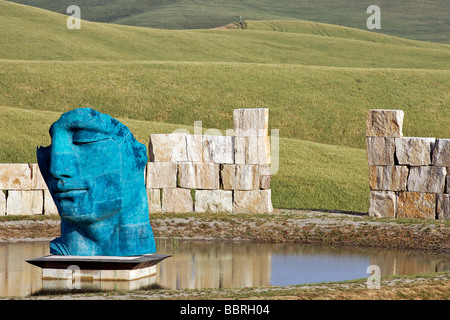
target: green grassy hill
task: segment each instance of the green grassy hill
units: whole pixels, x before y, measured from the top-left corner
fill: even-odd
[[[69,30],[66,26],[66,16],[26,6],[0,1],[0,38],[2,42],[0,49],[0,59],[45,60],[81,60],[172,61],[244,62],[248,63],[295,64],[362,68],[377,67],[406,68],[450,69],[450,45],[430,44],[387,37],[372,37],[368,41],[358,34],[345,38],[344,31],[342,37],[323,36],[320,31],[330,27],[311,23],[298,23],[298,30],[306,24],[308,30],[316,27],[317,33],[271,32],[264,30],[182,30],[175,31],[96,23],[83,21],[81,30]]]
[[[351,0],[283,0],[277,1],[263,0],[111,0],[93,1],[89,0],[79,0],[75,3],[82,9],[82,18],[91,21],[116,23],[129,25],[168,29],[202,29],[218,27],[239,20],[240,15],[244,20],[307,20],[351,27],[366,30],[366,21],[369,16],[365,11],[370,4],[377,4],[381,10],[382,24],[381,29],[376,32],[417,40],[438,42],[450,44],[450,31],[448,21],[450,13],[450,7],[446,0],[399,0],[395,1],[385,0],[379,0],[375,3]],[[68,6],[74,4],[72,0],[14,0],[14,2],[30,5],[65,14]]]
[[[247,30],[162,30],[105,24],[82,21],[82,30],[67,30],[65,21],[67,16],[0,0],[0,162],[35,162],[36,146],[49,144],[48,127],[63,112],[80,106],[90,106],[120,119],[131,128],[139,140],[146,144],[150,133],[172,132],[177,128],[192,128],[194,121],[202,119],[204,128],[232,129],[232,111],[236,108],[269,107],[271,128],[280,129],[280,172],[274,176],[272,185],[274,206],[279,207],[342,210],[363,212],[368,210],[368,169],[366,161],[364,135],[367,110],[374,108],[399,108],[406,112],[404,133],[408,136],[449,137],[450,46],[402,39],[348,28],[305,22],[267,21],[263,22],[249,21]]]
[[[365,145],[364,135],[367,110],[374,108],[402,109],[406,113],[405,134],[412,136],[425,136],[448,137],[450,124],[449,103],[450,71],[443,70],[374,69],[319,67],[276,64],[261,64],[185,62],[106,62],[2,61],[0,65],[0,105],[18,108],[64,112],[76,106],[90,105],[100,111],[107,112],[119,117],[192,126],[195,120],[202,120],[204,127],[225,130],[233,127],[232,113],[235,108],[259,107],[270,108],[270,126],[280,130],[280,136],[284,137],[363,149]]]

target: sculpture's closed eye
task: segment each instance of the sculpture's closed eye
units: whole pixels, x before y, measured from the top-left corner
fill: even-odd
[[[73,132],[72,142],[76,145],[81,145],[93,143],[108,139],[110,139],[110,135],[107,134],[103,132],[90,130],[82,129],[78,129]]]

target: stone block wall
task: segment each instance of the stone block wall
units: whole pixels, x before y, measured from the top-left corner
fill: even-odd
[[[369,111],[367,119],[366,142],[369,168],[370,202],[369,215],[376,217],[405,218],[443,219],[450,219],[450,139],[444,139],[413,137],[404,137],[402,132],[404,115],[402,110],[383,110],[375,109]]]
[[[56,207],[40,172],[37,164],[0,164],[0,215],[22,215],[45,214],[58,214]]]
[[[146,168],[145,177],[150,213],[180,213],[195,212],[226,213],[269,213],[273,211],[270,186],[270,145],[268,133],[268,109],[236,109],[233,114],[235,136],[205,135],[190,135],[183,133],[161,134],[151,134],[148,148],[149,158]],[[40,172],[37,164],[0,164],[0,215],[58,214],[56,207]]]
[[[231,136],[209,135],[191,135],[183,133],[161,134],[150,134],[149,151],[149,161],[147,167],[146,184],[148,193],[150,213],[206,212],[215,213],[271,213],[273,209],[271,200],[270,179],[270,142],[268,134],[268,109],[235,109],[233,115],[234,131],[235,135]]]

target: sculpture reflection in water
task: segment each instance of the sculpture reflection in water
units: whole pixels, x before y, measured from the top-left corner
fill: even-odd
[[[154,253],[156,248],[149,217],[144,171],[147,161],[147,151],[146,146],[138,142],[127,127],[112,117],[89,108],[79,108],[65,113],[50,127],[51,145],[37,148],[37,156],[39,167],[61,217],[61,236],[50,242],[50,253],[54,255],[107,256],[130,256]]]

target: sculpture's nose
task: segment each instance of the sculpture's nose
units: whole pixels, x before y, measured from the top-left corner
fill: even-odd
[[[76,173],[76,158],[74,154],[67,153],[61,152],[52,152],[51,154],[49,172],[53,177],[58,179],[69,178],[74,177]]]
[[[65,139],[65,135],[55,134],[52,140],[49,163],[50,163],[49,170],[49,174],[55,178],[60,179],[75,177],[77,165],[76,167],[77,160],[76,156],[73,151],[71,146],[68,142],[68,139]]]

